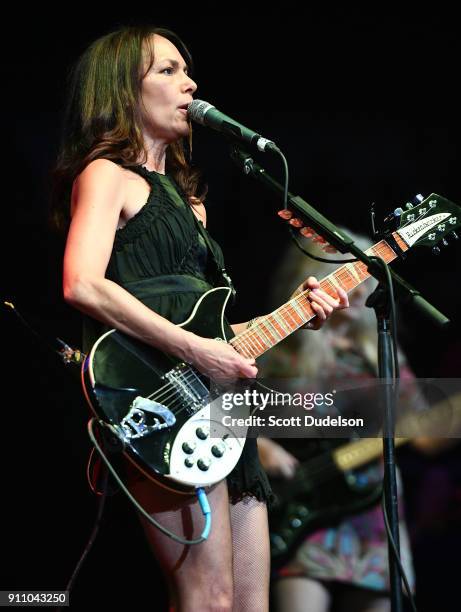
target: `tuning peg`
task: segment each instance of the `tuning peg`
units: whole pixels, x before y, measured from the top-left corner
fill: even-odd
[[[413,208],[413,204],[409,202],[405,204],[405,207],[407,210],[411,210]]]
[[[439,255],[441,251],[441,250],[438,246],[434,246],[432,249],[432,253],[435,255]]]
[[[383,223],[388,223],[396,219],[401,216],[403,212],[404,212],[402,208],[398,207],[384,219]]]
[[[459,237],[455,231],[453,231],[449,233],[449,237],[455,240],[458,240],[459,238]]]
[[[443,238],[442,241],[443,246],[448,246],[449,244],[447,240],[445,239],[447,238]]]

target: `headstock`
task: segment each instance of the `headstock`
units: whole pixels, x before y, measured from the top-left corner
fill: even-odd
[[[408,204],[405,210],[400,209],[401,213],[398,215],[397,232],[409,247],[418,246],[428,246],[434,249],[440,242],[443,246],[448,246],[448,239],[459,239],[456,231],[461,225],[461,208],[452,202],[443,197],[433,193],[414,206]]]
[[[417,204],[406,203],[406,209],[398,208],[384,220],[386,226],[382,236],[390,238],[394,230],[410,248],[414,246],[428,246],[432,248],[434,253],[440,252],[439,243],[447,247],[449,239],[458,240],[456,231],[461,225],[461,208],[452,202],[434,193],[424,199],[421,195],[416,200]],[[309,227],[289,209],[284,209],[278,212],[279,216],[290,224],[294,229],[298,229],[300,234],[320,244],[325,252],[333,253],[338,252],[323,237],[317,234],[315,230]]]

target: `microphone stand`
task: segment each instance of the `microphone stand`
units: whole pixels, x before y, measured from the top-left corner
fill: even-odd
[[[384,381],[382,397],[384,405],[383,447],[384,465],[384,476],[383,487],[385,506],[385,521],[389,520],[391,534],[395,548],[395,553],[400,557],[394,435],[396,391],[398,366],[397,357],[393,350],[392,333],[390,318],[391,300],[386,281],[386,275],[381,266],[359,249],[351,238],[299,196],[288,193],[288,203],[304,221],[341,253],[352,253],[355,258],[362,261],[371,275],[380,281],[378,287],[368,299],[367,304],[375,309],[378,326],[378,353],[379,375]],[[419,292],[389,269],[393,289],[402,303],[410,303],[437,325],[444,326],[450,322],[445,316],[423,298]],[[246,174],[252,176],[277,193],[284,194],[284,187],[276,181],[244,151],[233,145],[231,149],[231,157]],[[402,612],[403,606],[401,580],[391,540],[388,544],[392,612]]]

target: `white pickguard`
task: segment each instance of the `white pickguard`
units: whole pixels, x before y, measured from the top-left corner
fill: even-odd
[[[180,429],[174,441],[170,456],[170,473],[167,477],[186,485],[197,486],[209,486],[222,480],[230,473],[237,463],[243,450],[246,438],[237,438],[231,428],[225,427],[220,421],[210,421],[210,405],[207,405],[191,417]],[[224,449],[223,455],[219,457],[214,456],[211,448],[221,444]],[[209,430],[208,438],[202,439],[196,434],[198,428]],[[210,460],[209,468],[205,471],[199,468],[199,461],[201,460]],[[184,442],[195,447],[193,452],[186,453],[183,449]],[[186,465],[186,459],[193,463],[192,468]]]

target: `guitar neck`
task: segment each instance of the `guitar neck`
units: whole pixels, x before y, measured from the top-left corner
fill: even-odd
[[[431,408],[409,414],[398,420],[396,427],[397,432],[402,431],[409,437],[395,437],[395,445],[399,446],[418,436],[447,436],[447,426],[451,426],[452,436],[458,436],[461,423],[461,395],[459,393],[439,402]],[[345,471],[359,467],[381,456],[383,451],[382,444],[382,438],[363,438],[335,449],[332,454],[334,462],[341,471]]]
[[[354,442],[350,443],[338,448],[332,453],[334,462],[339,469],[344,472],[348,470],[354,469],[380,457],[383,452],[383,443],[382,438],[364,438]],[[407,442],[409,438],[395,438],[395,445],[399,446]]]
[[[308,290],[302,292],[269,314],[259,318],[257,322],[250,328],[232,338],[229,343],[241,354],[247,357],[256,358],[283,340],[316,316],[308,299]],[[362,261],[344,264],[320,282],[320,288],[335,299],[337,296],[336,287],[341,287],[348,293],[371,276]],[[384,239],[366,251],[367,255],[380,257],[388,263],[394,260],[397,256],[394,251]],[[392,235],[403,252],[409,248],[396,231]]]

